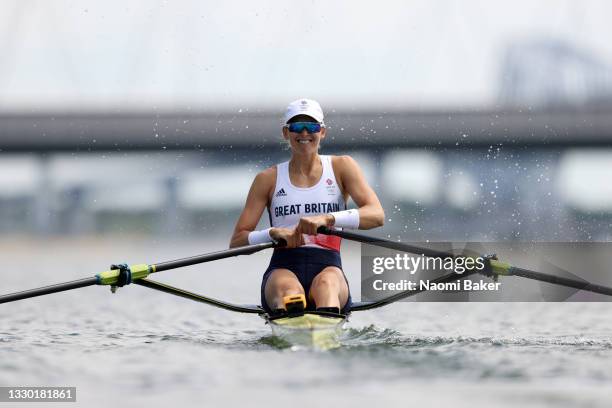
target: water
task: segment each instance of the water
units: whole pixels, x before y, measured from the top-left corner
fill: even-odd
[[[460,407],[522,406],[531,407],[608,407],[612,396],[612,303],[403,303],[372,311],[353,314],[341,348],[325,352],[287,348],[274,340],[260,317],[232,313],[133,285],[111,295],[107,287],[91,287],[0,306],[0,385],[76,386],[78,403],[65,406],[103,407],[111,403],[123,406],[257,406],[286,404],[305,406],[320,403],[359,407],[390,405],[437,407],[444,404]],[[222,240],[180,241],[156,241],[125,237],[121,239],[0,240],[3,268],[1,293],[90,276],[117,262],[157,262],[219,249],[226,243]],[[241,303],[255,303],[259,295],[259,280],[269,254],[264,253],[156,274],[155,279],[211,296]],[[355,294],[359,286],[357,245],[344,245],[342,258]]]

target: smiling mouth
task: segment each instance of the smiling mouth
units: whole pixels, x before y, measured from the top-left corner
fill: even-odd
[[[307,144],[313,141],[311,140],[313,139],[297,139],[297,142],[301,144]]]

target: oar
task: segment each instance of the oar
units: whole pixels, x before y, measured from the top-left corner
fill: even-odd
[[[228,249],[181,259],[153,264],[140,264],[130,265],[129,269],[131,276],[131,281],[136,281],[147,277],[149,274],[183,267],[237,256],[252,254],[269,248],[282,247],[283,243],[278,243],[270,242]],[[95,285],[105,285],[116,286],[119,281],[120,269],[112,269],[100,273],[92,277],[38,288],[4,295],[0,295],[0,304],[74,289]]]
[[[490,277],[505,276],[517,276],[577,289],[612,296],[612,288],[606,286],[594,284],[581,280],[562,277],[522,268],[516,267],[504,262],[495,259],[487,258],[488,267],[484,269],[481,273],[486,276]],[[346,239],[359,242],[416,254],[422,254],[429,257],[456,257],[456,255],[430,249],[388,240],[347,231],[333,230],[326,227],[319,227],[318,232],[324,234],[337,236]]]

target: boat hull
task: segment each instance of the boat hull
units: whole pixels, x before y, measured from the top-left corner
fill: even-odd
[[[326,350],[336,348],[340,346],[340,336],[342,333],[347,319],[343,316],[327,316],[309,313],[298,316],[277,318],[267,320],[271,328],[274,335],[286,341],[295,346],[302,346],[315,349]]]

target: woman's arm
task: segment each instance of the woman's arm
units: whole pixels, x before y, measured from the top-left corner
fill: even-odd
[[[244,208],[236,224],[230,243],[230,248],[235,247],[244,246],[249,244],[249,234],[254,231],[259,221],[264,210],[267,206],[270,195],[275,185],[276,179],[276,168],[274,167],[263,171],[256,176],[252,184],[246,200]],[[268,233],[271,238],[276,241],[284,241],[287,248],[294,248],[304,244],[303,236],[296,232],[295,228],[270,228]]]
[[[359,229],[370,229],[382,226],[384,224],[385,214],[380,202],[376,194],[367,182],[358,164],[351,156],[332,156],[332,163],[336,176],[341,187],[353,200],[357,204],[359,215]]]
[[[269,168],[257,174],[251,186],[242,212],[235,226],[233,234],[230,243],[230,247],[235,247],[248,245],[248,235],[255,229],[268,202],[269,195],[275,181],[276,173],[276,168]]]

